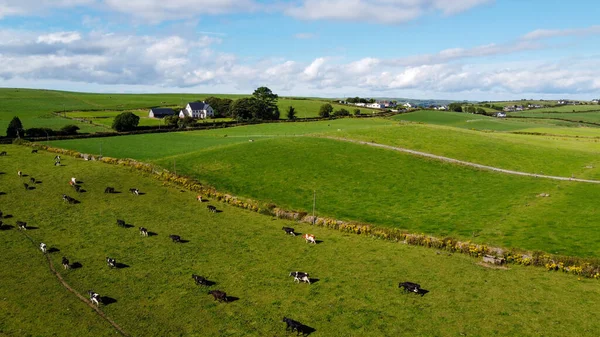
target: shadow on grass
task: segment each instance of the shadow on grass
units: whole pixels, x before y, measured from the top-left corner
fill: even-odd
[[[316,244],[320,244],[324,242],[325,241],[319,240],[315,240]]]
[[[82,264],[78,262],[75,262],[70,265],[70,269],[78,269],[82,268]]]
[[[157,236],[159,235],[155,232],[150,232],[149,230],[148,235],[148,237]]]
[[[316,278],[309,278],[310,282],[310,284],[314,284],[320,281],[320,279]]]
[[[38,227],[30,226],[32,227],[28,226],[27,227],[26,229],[29,230],[36,230],[40,228]]]
[[[109,305],[117,302],[117,300],[111,297],[107,296],[101,296],[101,301],[104,306]]]
[[[126,264],[122,263],[116,263],[115,266],[118,270],[119,269],[129,268],[130,266]]]
[[[226,302],[229,303],[234,302],[239,300],[239,298],[234,296],[227,296],[226,298]]]
[[[6,224],[2,224],[1,226],[0,224],[0,229],[1,231],[5,231],[10,230],[14,228],[14,226]]]
[[[184,244],[190,242],[189,240],[184,240],[182,239],[177,242],[175,243],[180,243]]]
[[[49,253],[53,253],[60,252],[60,249],[52,247],[53,248],[50,248],[46,251]]]
[[[0,192],[0,195],[6,195],[6,193],[4,192]]]
[[[4,216],[3,218],[5,219],[8,219],[13,217],[13,215],[9,214],[5,215]]]

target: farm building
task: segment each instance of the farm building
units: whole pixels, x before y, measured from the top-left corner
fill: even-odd
[[[181,110],[179,114],[179,118],[189,117],[205,119],[205,118],[214,116],[214,111],[212,107],[208,104],[204,102],[191,102],[186,105],[185,109]]]
[[[149,110],[149,117],[152,118],[163,118],[167,116],[174,115],[175,113],[176,112],[172,109],[168,108],[154,108]]]

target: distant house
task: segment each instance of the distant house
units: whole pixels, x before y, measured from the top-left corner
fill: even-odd
[[[440,106],[436,106],[435,105],[434,110],[442,110],[440,111],[448,110],[448,107],[444,105]]]
[[[598,99],[593,99],[595,100],[590,101],[595,104],[599,104],[600,102],[600,100]]]
[[[208,104],[204,102],[189,102],[183,110],[180,111],[179,116],[181,118],[188,117],[204,119],[208,117],[214,117],[214,111],[212,107]]]
[[[503,109],[504,112],[514,112],[515,110],[515,106],[505,106]]]
[[[403,107],[408,108],[413,108],[413,105],[410,103],[408,102],[404,104],[403,103]]]
[[[521,105],[516,105],[514,108],[515,111],[523,111],[524,109],[525,108]]]
[[[506,113],[502,112],[498,112],[496,115],[496,117],[501,118],[505,118],[507,116]]]
[[[370,108],[383,109],[385,108],[385,105],[383,103],[379,103],[375,102],[377,103],[372,103],[367,105],[366,107]]]
[[[149,117],[152,118],[163,118],[167,116],[175,115],[176,114],[174,110],[169,108],[154,108],[149,110]]]
[[[364,103],[355,103],[356,106],[364,107],[367,105]]]
[[[567,102],[569,101],[563,100],[559,100],[558,99],[557,104],[562,105],[569,103]]]

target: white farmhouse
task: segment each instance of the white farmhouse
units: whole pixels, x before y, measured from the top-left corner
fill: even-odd
[[[372,103],[367,105],[368,109],[369,108],[384,109],[385,107],[385,105],[381,103],[379,103],[375,102],[377,103]]]
[[[204,102],[192,102],[188,103],[185,109],[181,110],[179,114],[180,118],[188,117],[204,119],[208,117],[214,117],[214,111],[212,107],[208,104]]]
[[[408,108],[413,108],[413,105],[410,103],[408,102],[404,104],[403,103],[403,107]]]

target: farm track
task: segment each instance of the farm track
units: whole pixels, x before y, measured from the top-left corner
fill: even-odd
[[[543,175],[517,171],[504,169],[480,164],[469,162],[447,157],[432,154],[394,146],[381,144],[370,142],[349,139],[336,137],[324,137],[324,138],[341,141],[349,142],[364,145],[382,148],[395,151],[407,153],[414,155],[433,159],[445,162],[457,164],[475,168],[513,175],[524,176],[563,181],[569,181],[596,184],[600,184],[600,180],[593,180],[577,178]]]
[[[115,328],[121,335],[126,336],[130,336],[115,322],[111,319],[103,312],[96,306],[95,306],[88,300],[71,287],[62,277],[56,270],[52,261],[48,253],[44,254],[44,255],[48,263],[50,271],[55,275],[58,280],[67,290],[75,295],[83,302],[88,306],[97,312],[97,314],[105,320]],[[32,238],[25,233],[23,231],[22,234],[35,246],[37,245]]]

